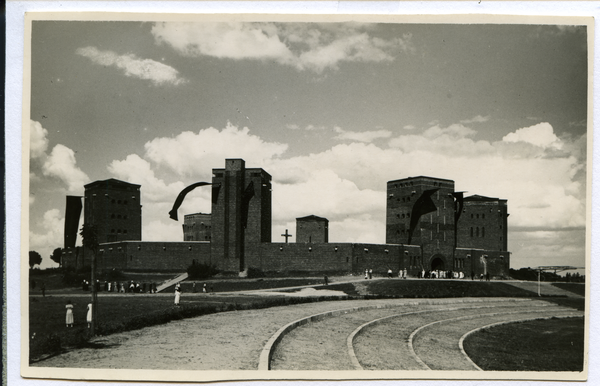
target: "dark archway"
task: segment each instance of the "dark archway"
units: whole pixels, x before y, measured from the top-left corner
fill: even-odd
[[[445,266],[444,261],[443,259],[439,257],[436,257],[432,260],[431,265],[431,270],[433,271],[438,270],[443,271],[445,270]]]

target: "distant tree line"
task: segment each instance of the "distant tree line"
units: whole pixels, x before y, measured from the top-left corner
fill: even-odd
[[[29,265],[31,270],[36,265],[40,265],[43,259],[41,255],[36,251],[29,251]],[[61,266],[62,248],[58,247],[57,249],[56,247],[50,256],[50,259],[55,262]]]
[[[579,272],[571,273],[567,272],[565,276],[562,276],[553,272],[542,271],[540,277],[541,281],[550,282],[560,281],[573,282],[577,282],[581,283],[585,282],[585,275],[581,275]],[[509,269],[509,273],[512,278],[517,280],[532,281],[538,281],[538,271],[534,269],[528,268],[522,268],[518,270],[513,269]]]

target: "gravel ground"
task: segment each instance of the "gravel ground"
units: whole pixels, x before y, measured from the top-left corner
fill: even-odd
[[[78,349],[32,364],[35,367],[63,367],[129,369],[153,369],[220,370],[250,370],[257,369],[261,351],[265,343],[281,326],[306,316],[318,313],[367,305],[372,306],[394,303],[401,304],[403,300],[358,300],[311,303],[257,310],[237,311],[227,312],[186,319],[154,327],[97,338],[93,342],[97,348]]]

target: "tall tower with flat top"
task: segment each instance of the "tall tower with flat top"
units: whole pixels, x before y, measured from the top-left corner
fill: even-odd
[[[84,215],[84,223],[95,225],[99,243],[133,240],[141,240],[142,218],[142,210],[140,192],[140,185],[133,184],[114,179],[95,181],[84,186],[85,190]]]
[[[213,169],[212,189],[212,210],[211,261],[221,270],[238,272],[246,269],[245,258],[245,246],[252,243],[271,242],[271,176],[261,168],[246,169],[244,159],[226,159],[225,169]]]

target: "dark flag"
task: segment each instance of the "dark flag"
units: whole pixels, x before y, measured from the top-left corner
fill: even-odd
[[[213,184],[212,189],[212,204],[215,205],[217,204],[218,200],[218,196],[220,191],[221,185],[220,183],[216,183],[218,184]]]
[[[252,180],[245,190],[243,194],[242,201],[242,224],[244,228],[246,228],[248,219],[249,205],[250,201],[255,194],[253,181]]]
[[[79,229],[79,221],[82,209],[82,201],[80,196],[66,196],[66,208],[65,212],[64,233],[64,248],[74,248],[76,243],[77,233]]]
[[[431,199],[431,195],[436,192],[439,188],[437,189],[432,189],[424,191],[415,203],[412,209],[411,216],[410,226],[409,231],[408,244],[411,244],[412,235],[417,224],[421,216],[428,213],[435,211],[437,208]]]
[[[452,194],[455,200],[454,203],[455,215],[455,219],[454,219],[456,227],[456,225],[460,217],[463,210],[464,204],[464,192],[454,192]]]
[[[182,190],[177,197],[173,206],[173,207],[169,213],[171,219],[177,221],[178,219],[177,211],[181,205],[186,195],[195,188],[200,186],[211,185],[211,183],[203,182],[199,182],[191,185]]]

